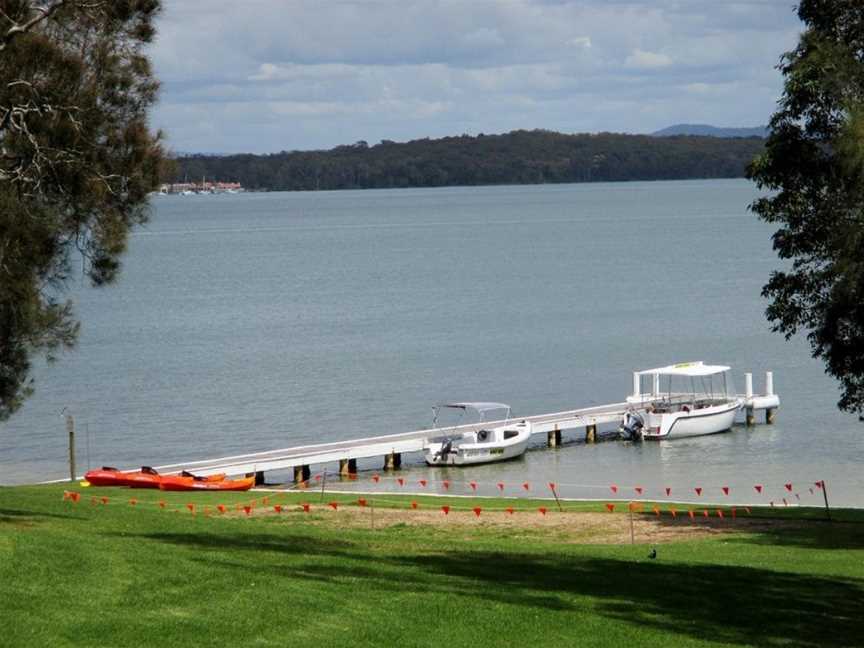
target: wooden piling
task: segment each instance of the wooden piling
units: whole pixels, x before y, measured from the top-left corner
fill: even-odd
[[[549,447],[559,447],[562,443],[562,438],[561,433],[556,424],[555,428],[547,433],[547,442]]]
[[[745,418],[747,426],[754,426],[756,423],[756,419],[755,414],[753,408],[746,408]]]
[[[766,424],[773,424],[775,420],[775,408],[766,408],[765,413],[765,420]]]
[[[339,459],[339,473],[341,477],[348,477],[352,475],[356,475],[357,471],[357,466],[356,459]]]
[[[300,483],[306,482],[310,479],[311,473],[310,469],[308,465],[301,465],[297,466],[294,466],[294,482],[299,484]]]
[[[592,443],[596,442],[597,428],[596,424],[591,424],[586,427],[586,432],[585,439],[586,443]]]
[[[265,483],[264,472],[265,471],[256,471],[255,474],[255,485],[262,485]]]
[[[391,452],[385,456],[384,470],[396,470],[401,468],[401,453]]]

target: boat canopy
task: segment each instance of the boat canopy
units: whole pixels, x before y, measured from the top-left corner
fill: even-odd
[[[662,375],[692,377],[699,377],[713,375],[723,373],[729,371],[732,367],[719,365],[706,365],[701,361],[694,362],[680,363],[659,368],[644,370],[637,372],[638,375]]]
[[[511,409],[508,404],[493,402],[456,402],[454,403],[445,403],[438,406],[439,407],[466,410],[472,410],[482,414],[486,412],[500,409],[507,410]]]

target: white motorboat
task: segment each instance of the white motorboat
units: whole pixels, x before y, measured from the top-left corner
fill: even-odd
[[[655,440],[706,435],[730,430],[742,402],[735,393],[728,375],[731,367],[719,365],[707,365],[701,361],[678,364],[634,372],[634,393],[626,399],[631,406],[618,431],[626,438],[634,440]],[[647,393],[642,391],[643,381],[649,381]]]
[[[430,465],[468,465],[502,461],[515,458],[522,455],[526,450],[531,437],[531,423],[524,420],[510,422],[510,406],[502,403],[480,402],[459,402],[442,404],[433,408],[433,428],[437,427],[439,415],[445,410],[452,410],[458,412],[461,419],[467,416],[476,416],[480,420],[474,423],[451,426],[444,434],[428,439],[424,445],[425,461]],[[503,419],[492,425],[487,424],[493,411],[503,413]]]

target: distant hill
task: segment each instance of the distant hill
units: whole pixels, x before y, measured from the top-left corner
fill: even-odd
[[[662,137],[609,133],[587,134],[565,134],[542,130],[522,130],[498,135],[457,136],[438,139],[422,139],[401,143],[385,140],[373,146],[364,141],[319,151],[286,151],[264,155],[242,154],[224,156],[206,155],[177,157],[173,177],[165,177],[166,182],[181,182],[185,177],[237,181],[249,190],[308,190],[553,183],[743,177],[747,165],[763,148],[763,140],[755,138],[724,139],[715,137]]]
[[[759,137],[763,138],[767,137],[767,126],[747,127],[719,127],[703,124],[676,124],[655,132],[650,135],[664,137],[680,135],[703,136],[722,138]]]

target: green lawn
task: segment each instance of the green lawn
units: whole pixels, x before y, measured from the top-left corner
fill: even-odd
[[[648,545],[581,545],[541,528],[486,525],[481,516],[474,525],[398,525],[374,529],[357,523],[358,516],[319,509],[331,500],[356,509],[357,495],[325,496],[323,505],[317,492],[272,496],[265,507],[261,492],[224,495],[76,488],[82,495],[78,504],[63,500],[64,486],[0,488],[0,615],[4,646],[304,645],[325,646],[633,646],[728,645],[839,646],[864,645],[864,515],[855,511],[835,511],[836,523],[802,519],[801,525],[659,545],[657,560],[648,559]],[[450,503],[464,523],[474,505],[489,511],[514,506],[519,516],[536,515],[539,505],[556,515],[555,503],[499,500],[414,499],[427,509]],[[753,510],[753,516],[821,517],[820,510]],[[374,506],[407,509],[412,497],[376,497]],[[605,511],[604,503],[564,503],[567,510]],[[251,516],[236,512],[236,505],[254,498],[259,501]],[[230,514],[203,515],[205,505],[213,512],[216,503],[226,503]],[[287,505],[281,514],[262,515],[276,502]],[[303,513],[298,502],[312,503],[312,513]],[[108,494],[108,505],[90,499]],[[194,503],[196,516],[185,507]]]

